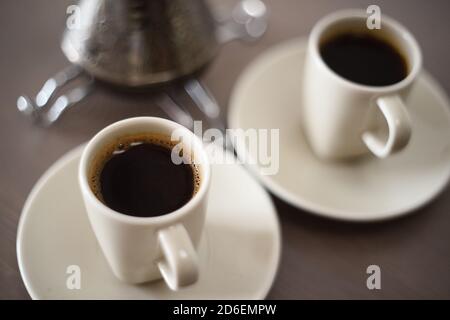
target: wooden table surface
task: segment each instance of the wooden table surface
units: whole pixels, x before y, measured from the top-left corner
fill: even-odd
[[[67,6],[76,1],[38,0],[6,0],[0,2],[0,134],[2,138],[0,150],[0,299],[29,299],[18,270],[16,255],[16,230],[22,206],[34,183],[53,162],[70,149],[87,140],[96,132],[108,124],[123,118],[140,115],[164,116],[148,95],[136,95],[122,94],[99,88],[87,99],[70,111],[52,128],[39,128],[17,112],[15,105],[17,97],[24,92],[33,96],[47,78],[68,64],[59,47]],[[297,209],[274,197],[282,228],[283,250],[279,272],[268,298],[278,299],[393,298],[450,298],[450,188],[447,188],[436,200],[412,215],[394,221],[372,224],[345,223],[318,218],[302,210]],[[315,21],[332,10],[355,7],[364,8],[375,1],[341,0],[265,0],[271,9],[270,28],[264,38],[256,44],[231,43],[225,46],[202,78],[217,98],[225,115],[229,96],[235,82],[243,68],[262,51],[281,41],[294,37],[307,35]],[[396,18],[407,26],[416,36],[423,49],[425,66],[442,85],[450,93],[450,45],[449,41],[450,23],[450,2],[446,0],[418,1],[402,0],[398,1],[376,1],[383,12]],[[366,286],[366,267],[371,264],[380,265],[382,272],[382,290],[368,290]]]

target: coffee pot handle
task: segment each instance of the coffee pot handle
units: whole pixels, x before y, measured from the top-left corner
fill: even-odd
[[[175,225],[159,231],[158,237],[161,250],[162,250],[163,258],[158,264],[162,276],[170,289],[177,290],[182,287],[195,283],[198,279],[199,275],[199,268],[198,257],[191,240],[184,226],[180,224]]]
[[[386,120],[388,128],[388,137],[386,142],[380,136],[380,135],[373,131],[367,131],[363,133],[362,138],[364,142],[371,152],[380,158],[384,158],[403,149],[409,142],[411,135],[411,122],[405,106],[401,98],[397,95],[380,97],[376,100],[376,104]]]
[[[268,9],[264,2],[260,0],[240,0],[234,7],[231,13],[226,17],[220,15],[216,16],[217,24],[216,32],[219,43],[224,44],[231,41],[236,40],[253,41],[259,39],[266,31],[268,23]]]

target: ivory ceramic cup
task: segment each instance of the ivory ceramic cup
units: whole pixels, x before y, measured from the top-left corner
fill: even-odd
[[[163,278],[172,290],[195,283],[199,276],[198,256],[195,249],[200,240],[205,220],[207,201],[207,196],[210,180],[210,164],[201,140],[186,128],[174,122],[162,118],[146,117],[138,117],[117,122],[103,129],[91,139],[84,150],[80,161],[78,177],[82,195],[90,222],[99,244],[114,274],[120,279],[129,283],[140,283]],[[146,133],[153,134],[160,134],[170,137],[182,142],[183,152],[190,154],[198,170],[200,178],[200,185],[197,191],[187,203],[175,211],[157,217],[137,217],[123,214],[111,209],[98,199],[91,188],[88,180],[90,170],[94,160],[106,145],[123,136]]]
[[[372,152],[377,157],[384,158],[403,149],[408,144],[411,134],[411,124],[410,119],[405,101],[411,88],[421,69],[422,59],[420,48],[411,33],[399,23],[383,14],[381,20],[381,29],[368,30],[367,23],[368,15],[363,10],[343,10],[328,15],[321,19],[313,28],[309,37],[303,81],[302,104],[302,117],[304,133],[312,149],[319,158],[328,159],[343,159],[350,158]],[[327,66],[320,53],[320,47],[323,41],[337,35],[355,32],[373,32],[375,37],[381,38],[392,44],[406,60],[407,74],[405,78],[399,82],[386,86],[369,86],[350,81],[335,72]]]

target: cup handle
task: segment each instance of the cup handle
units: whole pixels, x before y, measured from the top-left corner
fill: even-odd
[[[162,276],[170,289],[177,290],[181,287],[187,286],[196,282],[199,276],[199,270],[198,257],[191,240],[186,230],[183,225],[178,224],[159,231],[158,237],[163,256],[163,260],[157,263]]]
[[[388,128],[388,136],[387,141],[383,141],[374,131],[367,131],[363,133],[362,138],[369,150],[379,158],[384,158],[403,149],[409,141],[411,136],[411,122],[405,106],[401,98],[397,95],[393,95],[391,96],[377,97],[376,104],[382,113],[387,122]]]

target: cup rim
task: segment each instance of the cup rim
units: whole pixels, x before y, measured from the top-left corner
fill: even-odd
[[[411,49],[412,54],[407,58],[412,60],[411,67],[407,76],[399,82],[390,85],[380,86],[372,86],[358,83],[347,79],[338,74],[327,65],[323,59],[319,51],[319,42],[324,31],[331,25],[337,22],[353,18],[367,19],[367,14],[364,10],[358,9],[344,9],[329,14],[321,18],[314,26],[310,34],[308,44],[308,48],[319,65],[322,69],[327,71],[332,77],[341,83],[352,88],[377,93],[394,92],[404,88],[411,84],[417,76],[422,66],[422,55],[420,47],[415,38],[410,31],[400,23],[394,19],[384,14],[382,16],[382,23],[397,31],[405,41]]]
[[[94,205],[97,211],[109,217],[124,223],[144,225],[159,223],[170,223],[178,219],[189,212],[201,202],[206,195],[209,187],[211,171],[208,156],[203,147],[203,142],[191,131],[185,127],[173,121],[157,117],[134,117],[118,121],[105,127],[91,138],[83,150],[78,169],[78,178],[81,191],[90,203]],[[203,168],[200,186],[198,190],[188,202],[179,208],[173,211],[162,215],[149,217],[140,217],[124,214],[110,208],[96,197],[89,184],[87,174],[89,167],[88,159],[91,154],[95,153],[98,142],[113,134],[116,131],[124,126],[131,126],[144,123],[152,125],[157,123],[174,129],[179,129],[183,131],[183,136],[188,135],[191,137],[192,148],[196,155],[200,157],[201,164]],[[152,133],[151,128],[148,133]]]

